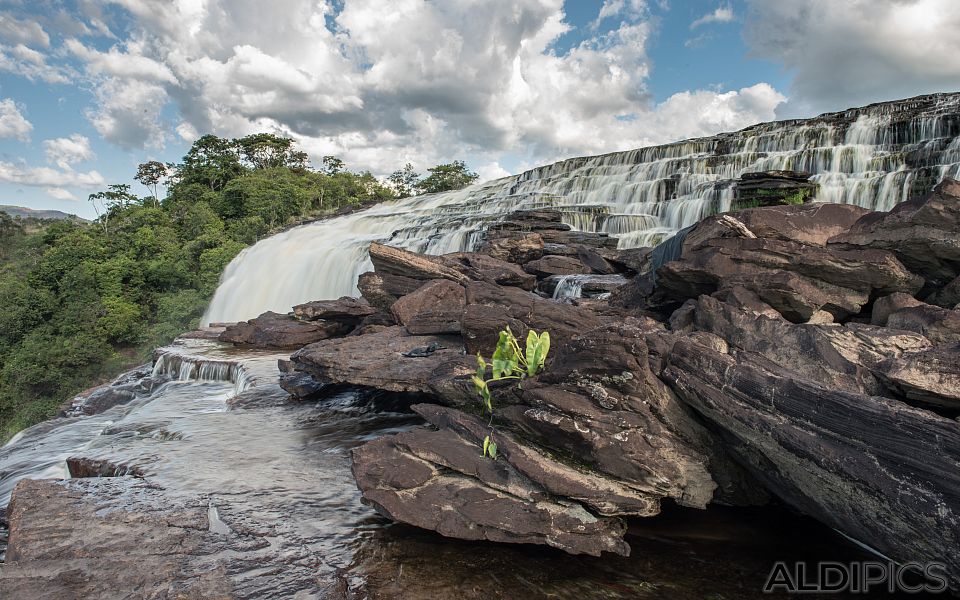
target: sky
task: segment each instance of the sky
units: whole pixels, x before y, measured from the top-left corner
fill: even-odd
[[[421,172],[436,164],[463,158],[485,181],[567,157],[603,153],[733,130],[771,119],[804,117],[878,101],[960,89],[960,0],[511,0],[0,0],[0,204],[57,209],[92,218],[87,196],[111,183],[131,183],[139,194],[148,193],[132,181],[137,165],[148,160],[178,161],[197,137],[209,133],[231,138],[264,131],[292,137],[318,163],[325,154],[339,156],[352,170],[368,170],[382,177],[410,162]]]

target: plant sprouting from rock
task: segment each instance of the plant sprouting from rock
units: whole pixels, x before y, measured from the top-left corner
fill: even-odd
[[[535,376],[544,369],[550,346],[550,334],[545,331],[539,334],[532,330],[529,331],[526,339],[525,348],[521,348],[518,340],[508,326],[499,335],[497,345],[489,363],[478,353],[477,357],[478,369],[472,379],[485,411],[490,413],[491,432],[492,432],[493,408],[489,382],[512,379],[520,381],[525,378]],[[495,459],[497,455],[497,445],[488,434],[483,443],[483,455]],[[489,367],[491,377],[487,377]]]

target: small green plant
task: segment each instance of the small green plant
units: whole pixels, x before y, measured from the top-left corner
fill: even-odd
[[[525,348],[521,348],[518,340],[508,326],[499,335],[497,345],[489,363],[478,352],[477,359],[478,366],[477,373],[471,378],[482,402],[483,409],[490,413],[490,428],[493,433],[493,407],[489,382],[512,379],[520,381],[525,378],[534,376],[543,370],[550,347],[550,334],[545,331],[538,335],[534,330],[529,331],[526,340]],[[497,446],[488,434],[483,441],[483,455],[496,460]],[[490,377],[486,378],[489,367]]]

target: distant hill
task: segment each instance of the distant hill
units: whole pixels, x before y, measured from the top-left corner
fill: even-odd
[[[8,214],[13,217],[44,219],[52,219],[61,220],[63,219],[87,221],[75,215],[56,210],[40,210],[17,206],[9,205],[0,205],[0,210]]]

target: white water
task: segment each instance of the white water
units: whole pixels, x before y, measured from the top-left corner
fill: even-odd
[[[373,240],[434,255],[475,249],[482,242],[483,230],[513,210],[552,207],[562,211],[565,222],[578,230],[608,233],[617,237],[621,248],[655,245],[673,233],[713,213],[729,210],[735,193],[730,182],[747,172],[786,170],[811,171],[820,188],[817,200],[855,204],[882,211],[928,189],[943,176],[956,176],[960,169],[960,94],[925,97],[826,115],[810,120],[762,124],[735,133],[592,157],[571,159],[458,191],[389,202],[354,214],[298,227],[267,239],[244,251],[227,267],[203,323],[236,321],[254,317],[267,310],[286,312],[297,303],[356,294],[357,276],[371,268],[366,249]]]

